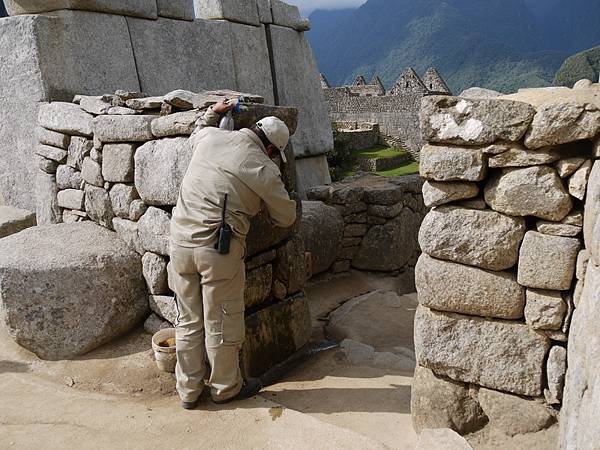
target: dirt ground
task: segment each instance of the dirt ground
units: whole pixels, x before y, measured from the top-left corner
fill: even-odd
[[[154,363],[149,336],[140,327],[119,340],[75,360],[54,362],[43,361],[20,347],[0,327],[0,448],[45,449],[86,448],[162,449],[166,448],[305,449],[375,449],[380,448],[413,449],[418,439],[410,424],[410,388],[414,363],[412,324],[417,301],[416,294],[402,295],[404,280],[357,273],[348,275],[313,283],[307,289],[313,320],[313,336],[316,340],[333,337],[343,342],[341,346],[316,355],[292,371],[280,382],[263,390],[258,397],[224,406],[216,406],[205,397],[196,410],[186,411],[180,408],[173,375],[160,372]],[[474,448],[489,449],[507,448],[551,449],[556,438],[555,430],[512,439],[485,430],[468,438]]]

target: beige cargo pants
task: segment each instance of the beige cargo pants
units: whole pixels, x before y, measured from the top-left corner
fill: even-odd
[[[239,355],[245,335],[244,310],[244,290],[245,278],[244,247],[239,241],[232,239],[229,255],[221,255],[211,247],[181,247],[171,242],[171,260],[168,267],[169,285],[177,296],[178,320],[176,327],[176,343],[177,363],[176,368],[177,390],[183,402],[195,402],[204,388],[204,381],[207,377],[213,400],[226,400],[238,394],[243,384],[239,364]],[[210,366],[210,375],[206,377],[205,355],[207,355]]]

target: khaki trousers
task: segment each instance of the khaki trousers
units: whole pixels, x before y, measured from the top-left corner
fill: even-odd
[[[177,298],[178,320],[176,327],[176,343],[177,363],[176,367],[177,389],[182,401],[195,402],[203,390],[207,371],[205,360],[205,354],[210,365],[209,383],[212,398],[216,400],[226,400],[238,394],[243,384],[239,364],[239,355],[245,336],[244,309],[244,288],[245,280],[244,247],[239,241],[232,239],[229,255],[221,255],[211,247],[182,247],[172,243],[170,248],[171,260],[168,267],[169,283]]]

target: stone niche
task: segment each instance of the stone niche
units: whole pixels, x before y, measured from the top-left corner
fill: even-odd
[[[560,412],[561,448],[587,448],[599,439],[597,422],[599,399],[592,400],[586,393],[600,390],[599,378],[593,375],[600,364],[600,355],[588,345],[598,340],[597,257],[599,195],[600,85],[583,82],[574,88],[528,89],[513,95],[479,99],[444,96],[432,96],[423,98],[420,119],[425,144],[421,153],[424,204],[433,208],[425,218],[418,237],[423,252],[416,267],[416,283],[420,304],[415,319],[415,345],[420,374],[413,386],[413,420],[418,429],[448,426],[463,434],[474,431],[487,423],[509,435],[538,431],[556,422]],[[477,402],[468,411],[447,407],[440,410],[436,399],[450,391],[462,402]]]
[[[178,90],[159,97],[147,97],[139,93],[123,91],[97,97],[76,96],[73,103],[61,102],[48,103],[40,108],[37,135],[38,216],[43,224],[94,222],[111,235],[118,236],[136,256],[148,293],[141,311],[151,310],[145,327],[150,333],[173,324],[177,317],[173,293],[169,290],[167,277],[169,227],[172,209],[176,203],[180,185],[193,151],[187,140],[195,128],[195,123],[208,106],[225,97],[238,97],[243,100],[240,112],[233,114],[237,129],[250,126],[264,116],[274,115],[284,120],[293,135],[297,128],[297,109],[264,104],[262,96],[230,91],[209,91],[198,93]],[[297,233],[298,226],[282,229],[272,226],[264,212],[253,220],[247,242],[245,303],[247,320],[247,341],[242,358],[246,376],[259,375],[300,349],[309,340],[311,327],[307,300],[302,292],[305,280],[306,268],[303,244]],[[295,191],[294,156],[288,148],[289,164],[281,168],[288,191]],[[298,224],[302,218],[299,204]],[[88,352],[90,345],[80,347]]]
[[[0,150],[2,160],[0,166],[0,203],[30,210],[35,210],[34,187],[47,185],[47,180],[39,179],[31,164],[37,137],[30,132],[36,126],[39,107],[46,102],[69,101],[77,94],[96,96],[119,89],[144,92],[154,97],[179,88],[198,92],[226,88],[259,93],[269,104],[292,106],[298,110],[299,129],[292,139],[293,152],[299,158],[297,180],[299,193],[309,186],[330,183],[325,153],[333,149],[333,139],[315,60],[304,33],[308,24],[299,17],[298,9],[277,0],[226,0],[196,1],[197,5],[211,9],[204,18],[194,12],[194,0],[6,0],[5,4],[11,17],[0,18]]]

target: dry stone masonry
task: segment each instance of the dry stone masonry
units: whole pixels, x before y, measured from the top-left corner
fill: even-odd
[[[168,282],[169,229],[172,210],[176,204],[180,185],[192,155],[188,139],[208,106],[225,97],[242,98],[241,111],[233,114],[237,129],[250,126],[264,116],[274,115],[285,121],[293,135],[297,129],[297,109],[264,104],[261,96],[230,91],[207,91],[199,93],[177,90],[165,95],[150,97],[137,92],[120,91],[97,97],[76,95],[73,103],[55,102],[40,106],[37,154],[39,158],[38,176],[42,181],[37,192],[38,216],[43,223],[51,224],[14,237],[16,244],[30,245],[35,254],[41,253],[33,265],[25,262],[29,252],[0,260],[0,272],[7,274],[9,281],[41,272],[46,288],[41,290],[33,283],[25,301],[15,284],[2,283],[1,293],[4,318],[17,341],[43,358],[63,358],[83,353],[115,337],[146,316],[146,328],[150,333],[177,322],[176,304]],[[303,242],[297,234],[298,226],[287,229],[272,227],[263,212],[252,223],[247,244],[247,279],[245,297],[247,312],[247,335],[242,364],[247,375],[258,375],[301,348],[310,338],[310,321],[307,301],[302,292],[306,272]],[[75,327],[79,344],[63,348],[74,328],[72,322],[81,308],[108,324],[87,334]],[[290,165],[282,168],[286,187],[293,192],[296,188],[293,151],[287,149]],[[49,236],[62,257],[57,259],[43,236]],[[91,263],[98,248],[109,255],[114,247],[113,262],[107,262],[103,252]],[[74,285],[84,273],[88,284]],[[98,293],[99,298],[88,298],[87,290]],[[46,315],[38,313],[41,304],[45,305]],[[109,292],[113,292],[115,299],[111,304]],[[42,257],[42,249],[52,256]],[[65,294],[67,303],[58,301]]]
[[[420,167],[425,205],[433,208],[424,219],[418,238],[423,252],[416,266],[416,283],[420,304],[415,317],[415,342],[418,366],[413,387],[413,416],[415,429],[449,427],[462,434],[477,430],[488,422],[508,435],[538,431],[553,424],[560,414],[562,448],[589,448],[590,442],[599,442],[597,420],[600,384],[597,346],[589,343],[598,341],[598,257],[594,262],[600,228],[595,226],[600,209],[598,153],[600,142],[600,85],[594,84],[578,89],[557,88],[525,90],[511,96],[477,97],[424,96],[420,118],[424,141]],[[458,410],[454,404],[467,405]],[[457,398],[449,403],[444,398]]]
[[[422,184],[418,176],[388,177],[366,174],[362,174],[347,178],[330,186],[320,186],[311,188],[308,192],[309,202],[303,202],[303,208],[306,212],[302,225],[302,234],[305,240],[306,249],[313,254],[313,275],[329,270],[335,273],[347,271],[351,268],[360,270],[407,274],[412,281],[415,264],[420,253],[417,238],[418,229],[427,211],[420,192]]]
[[[333,139],[327,115],[327,108],[313,54],[304,34],[309,24],[301,18],[297,8],[276,0],[50,0],[7,0],[5,4],[10,17],[0,19],[0,151],[3,163],[0,167],[1,203],[33,211],[35,207],[34,191],[53,188],[48,176],[36,176],[31,164],[35,149],[53,161],[61,159],[61,152],[36,146],[38,141],[67,151],[67,142],[60,142],[61,136],[46,132],[38,138],[32,131],[36,125],[40,107],[49,102],[70,102],[75,94],[94,97],[119,89],[159,96],[180,88],[195,92],[224,89],[258,93],[270,104],[291,106],[298,109],[300,126],[292,141],[293,152],[298,158],[298,190],[330,182],[325,153],[333,149]],[[83,98],[83,106],[93,113],[129,114],[128,108],[144,107],[133,98],[128,105],[109,105],[96,99]],[[91,132],[86,114],[72,107],[70,125],[62,133],[89,138]],[[169,123],[154,123],[155,130],[150,130],[142,117],[136,117],[136,136],[120,136],[128,142],[161,135],[161,127],[172,127]],[[88,163],[85,172],[100,182],[96,167]],[[190,123],[183,116],[168,118],[183,127]],[[55,116],[50,109],[45,109],[48,122]],[[158,100],[151,98],[143,99],[147,107]],[[111,129],[111,117],[101,125]],[[43,161],[49,171],[56,164]]]

